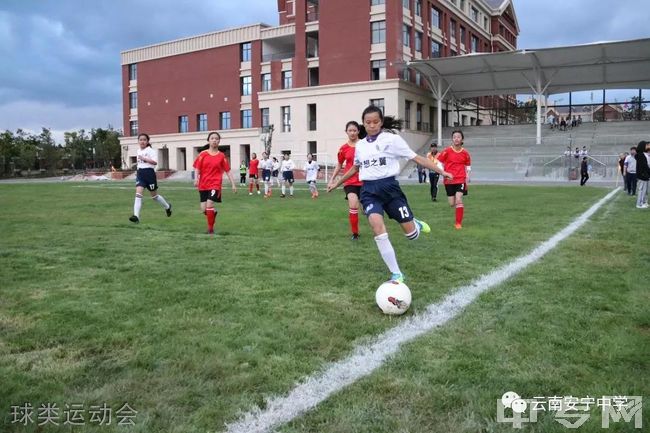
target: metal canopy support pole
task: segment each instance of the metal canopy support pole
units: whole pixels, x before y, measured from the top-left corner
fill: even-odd
[[[536,109],[536,145],[541,145],[541,101],[542,97],[541,78],[541,71],[537,70],[536,91],[536,102],[537,100]]]
[[[442,145],[442,98],[441,91],[442,81],[439,77],[437,87],[438,91],[436,96],[437,102],[437,121],[438,125],[437,138],[437,143],[440,148]]]

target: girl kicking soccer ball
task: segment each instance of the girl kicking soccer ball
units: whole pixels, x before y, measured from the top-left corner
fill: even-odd
[[[390,242],[384,221],[384,212],[399,223],[406,237],[411,240],[418,239],[420,232],[429,233],[431,228],[425,222],[415,219],[406,197],[402,191],[396,178],[400,170],[399,159],[409,159],[448,178],[453,177],[431,161],[413,152],[408,145],[394,130],[400,130],[400,122],[389,116],[384,117],[381,109],[375,106],[369,106],[363,111],[362,120],[367,136],[356,144],[354,166],[343,177],[328,187],[328,192],[336,188],[359,171],[359,178],[363,183],[360,200],[374,234],[374,238],[382,258],[391,273],[390,281],[404,282],[405,278],[398,265],[395,252]]]

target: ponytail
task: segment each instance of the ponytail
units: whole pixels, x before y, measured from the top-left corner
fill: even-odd
[[[384,116],[381,108],[373,105],[370,105],[363,111],[362,116],[362,122],[367,114],[374,113],[378,114],[382,123],[382,129],[388,132],[394,133],[402,129],[402,121],[398,119],[393,116]]]

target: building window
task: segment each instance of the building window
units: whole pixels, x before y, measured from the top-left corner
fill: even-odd
[[[423,35],[421,32],[417,31],[415,33],[415,50],[418,52],[422,52]]]
[[[130,136],[137,136],[138,134],[138,121],[131,121],[129,122],[130,130]]]
[[[189,131],[189,122],[188,117],[187,115],[183,115],[178,117],[178,129],[179,133],[185,133]]]
[[[440,12],[437,8],[431,7],[431,20],[430,18],[432,28],[440,28]]]
[[[282,132],[291,132],[291,111],[290,106],[282,106],[281,108],[282,122]]]
[[[314,160],[316,160],[317,148],[317,142],[315,141],[308,141],[307,144],[308,145],[307,147],[308,153],[310,153],[314,156]]]
[[[410,37],[411,29],[409,25],[403,24],[402,29],[402,33],[403,45],[406,47],[410,47]]]
[[[311,32],[306,34],[306,58],[317,58],[319,55],[319,36],[318,32]]]
[[[206,113],[201,113],[197,115],[197,131],[207,131],[208,129],[208,118]]]
[[[319,70],[318,66],[313,68],[308,68],[308,86],[318,86],[319,84]]]
[[[405,67],[402,71],[402,79],[405,81],[410,81],[410,71],[409,69]]]
[[[416,103],[416,128],[418,131],[422,131],[422,109],[423,105],[418,103],[417,105]]]
[[[384,113],[384,99],[382,98],[378,99],[370,99],[370,105],[377,107],[381,109],[382,113]]]
[[[441,55],[441,44],[433,41],[431,43],[431,58],[439,58]]]
[[[262,91],[270,91],[271,89],[271,74],[269,73],[264,73],[266,74],[262,74]]]
[[[409,9],[410,11],[410,0],[402,0],[403,8],[405,9]]]
[[[488,18],[486,17],[484,17],[483,22],[483,26],[486,31],[489,31],[488,24]]]
[[[246,43],[242,43],[240,46],[240,58],[241,62],[251,62],[252,44],[249,42]]]
[[[479,11],[474,7],[472,7],[471,10],[471,17],[477,24],[479,21]]]
[[[288,89],[292,88],[292,71],[283,71],[282,73],[282,77],[283,89]]]
[[[261,117],[262,127],[266,127],[270,126],[270,113],[269,108],[261,108],[260,111]]]
[[[133,81],[136,80],[137,80],[137,64],[130,64],[128,68],[129,72],[129,80]]]
[[[385,0],[371,0],[371,6],[382,5],[380,4],[385,4]]]
[[[386,39],[386,25],[385,21],[376,21],[371,23],[371,43],[374,44],[385,43]]]
[[[230,112],[221,112],[220,115],[220,129],[224,130],[226,129],[230,129],[231,127],[231,116]]]
[[[417,86],[421,86],[421,73],[418,71],[416,71],[415,78],[415,83]]]
[[[455,50],[451,49],[450,52],[450,56],[457,56],[457,52]]]
[[[465,45],[466,41],[466,31],[465,27],[461,26],[460,29],[460,43],[464,45]]]
[[[405,129],[410,129],[411,109],[412,102],[408,100],[405,100],[404,117],[404,125]]]
[[[451,38],[456,38],[456,21],[452,19],[450,19],[450,34]]]
[[[129,105],[130,109],[137,109],[137,92],[130,92],[129,95]]]
[[[466,3],[465,0],[460,0],[460,6],[459,6],[462,11],[466,11],[465,10]]]
[[[248,109],[244,110],[241,110],[241,122],[242,128],[252,128],[252,110]]]
[[[317,129],[317,117],[316,104],[308,104],[307,106],[308,118],[308,130],[311,131],[316,131]]]
[[[473,35],[471,37],[471,52],[478,52],[479,50],[479,42],[478,37],[477,37]]]
[[[420,0],[415,0],[415,15],[421,17],[422,15],[422,1]]]
[[[250,96],[252,93],[252,77],[250,76],[245,76],[240,78],[241,86],[241,95],[244,96]]]
[[[386,60],[376,60],[371,62],[371,80],[384,80],[386,77]]]

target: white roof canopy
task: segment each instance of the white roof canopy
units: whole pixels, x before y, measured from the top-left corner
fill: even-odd
[[[650,88],[650,38],[625,41],[596,43],[583,45],[492,53],[478,53],[460,56],[410,61],[406,66],[421,73],[427,80],[438,103],[438,125],[441,125],[441,101],[448,94],[456,100],[480,96],[518,94],[535,94],[540,107],[541,95],[584,90],[624,88]],[[541,143],[541,117],[538,109],[537,118],[537,144]],[[441,128],[438,128],[438,142],[441,142]]]
[[[597,43],[585,45],[492,53],[483,53],[408,62],[408,67],[420,72],[436,87],[439,79],[443,88],[447,89],[457,99],[488,95],[523,94],[537,93],[552,94],[583,90],[622,88],[650,88],[650,38],[626,41]]]

